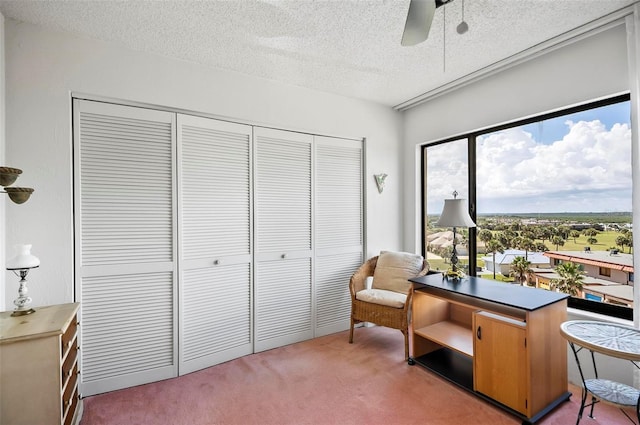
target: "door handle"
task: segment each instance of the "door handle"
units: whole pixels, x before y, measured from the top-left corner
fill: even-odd
[[[481,340],[481,326],[478,326],[476,333],[477,339],[480,340]]]

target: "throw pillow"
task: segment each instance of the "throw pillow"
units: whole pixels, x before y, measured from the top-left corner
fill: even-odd
[[[418,276],[422,270],[423,266],[423,258],[421,255],[402,252],[381,251],[374,272],[372,288],[388,290],[405,294],[409,292],[411,285],[408,279]]]

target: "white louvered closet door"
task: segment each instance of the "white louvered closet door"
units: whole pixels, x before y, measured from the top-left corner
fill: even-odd
[[[251,270],[252,258],[251,147],[252,127],[244,125],[178,114],[179,217],[180,251],[180,375],[252,353],[252,309]]]
[[[257,352],[303,340],[313,338],[311,277],[312,273],[312,148],[313,136],[299,133],[255,127],[254,131],[255,215],[255,325],[254,350]]]
[[[81,393],[85,396],[177,376],[176,293],[175,182],[175,114],[90,101],[74,100],[74,188],[76,247],[76,295],[81,304]]]
[[[363,142],[329,137],[315,136],[315,301],[315,337],[348,329],[350,324],[351,299],[348,286],[350,277],[363,262]]]

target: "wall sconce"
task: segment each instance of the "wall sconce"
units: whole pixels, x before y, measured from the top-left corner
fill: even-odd
[[[0,167],[0,184],[4,189],[3,193],[7,193],[10,199],[17,204],[21,204],[27,201],[35,189],[23,187],[7,187],[15,182],[18,177],[22,172],[20,169],[7,167]]]
[[[29,308],[32,301],[31,297],[27,296],[28,290],[26,284],[26,277],[30,269],[39,267],[40,263],[40,260],[30,252],[32,245],[28,244],[24,244],[22,245],[16,245],[18,252],[16,256],[7,261],[6,268],[8,270],[13,271],[16,276],[20,277],[18,294],[20,295],[13,302],[16,308],[10,316],[18,316],[27,315],[35,312],[34,308]]]
[[[380,193],[382,193],[384,188],[385,182],[386,179],[388,175],[385,173],[381,173],[383,174],[375,174],[374,176],[377,186],[379,194]]]

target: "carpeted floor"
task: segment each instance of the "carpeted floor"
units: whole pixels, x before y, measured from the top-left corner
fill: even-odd
[[[444,425],[473,424],[507,425],[520,424],[520,420],[431,373],[420,366],[410,366],[403,360],[403,335],[398,331],[380,327],[355,329],[354,344],[348,344],[348,332],[343,332],[244,357],[181,377],[85,398],[82,425],[186,424],[193,425],[216,424],[320,424],[355,424],[380,425],[411,424]],[[540,425],[562,425],[575,424],[579,406],[580,388],[570,386],[573,396],[541,421]],[[611,425],[631,423],[616,407],[600,403],[595,408],[595,420],[585,415],[580,425],[604,424]]]

